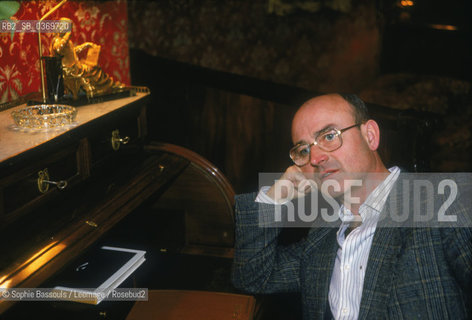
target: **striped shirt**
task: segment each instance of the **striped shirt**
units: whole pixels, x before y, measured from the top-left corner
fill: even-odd
[[[393,167],[389,169],[390,173],[385,180],[375,188],[359,208],[359,214],[362,220],[362,224],[350,232],[345,238],[345,233],[354,217],[353,213],[343,205],[340,208],[339,215],[342,222],[337,234],[338,248],[334,267],[331,279],[329,293],[329,302],[332,313],[335,319],[357,319],[359,312],[366,269],[370,250],[379,217],[389,194],[400,173],[399,167]],[[274,200],[266,195],[269,187],[262,187],[255,201],[258,202],[275,204]]]
[[[378,219],[393,186],[399,175],[400,171],[399,167],[394,167],[388,170],[391,172],[387,178],[373,190],[359,209],[359,214],[362,220],[362,224],[353,230],[345,238],[345,233],[354,217],[353,213],[348,209],[342,205],[339,212],[342,223],[337,233],[338,249],[329,289],[329,300],[331,311],[335,319],[357,319],[359,312],[366,269],[370,250],[377,225]]]

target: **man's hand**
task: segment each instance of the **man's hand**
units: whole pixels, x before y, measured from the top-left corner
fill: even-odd
[[[294,165],[287,168],[287,169],[280,179],[276,181],[274,185],[268,190],[267,195],[275,201],[279,203],[290,201],[294,198],[304,197],[308,193],[313,190],[317,188],[314,180],[309,178],[298,166]]]

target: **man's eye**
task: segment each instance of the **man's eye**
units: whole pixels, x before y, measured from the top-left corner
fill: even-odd
[[[323,138],[324,141],[329,142],[333,141],[336,137],[336,133],[328,133],[324,135]]]
[[[310,152],[310,148],[307,146],[302,147],[300,148],[298,154],[299,152],[299,155],[303,157],[304,156],[309,155]]]

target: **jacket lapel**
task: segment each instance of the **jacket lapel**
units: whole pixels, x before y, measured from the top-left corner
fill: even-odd
[[[402,244],[402,229],[397,227],[386,227],[379,223],[374,236],[369,256],[369,260],[365,276],[363,291],[358,319],[382,319],[386,317],[385,313],[387,308],[390,291],[395,272],[395,267],[400,251]],[[400,210],[402,202],[402,195],[396,192],[392,192],[381,214],[380,219],[390,214],[391,210]]]

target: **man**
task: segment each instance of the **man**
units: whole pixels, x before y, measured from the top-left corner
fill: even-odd
[[[472,316],[467,306],[472,284],[472,236],[470,228],[379,228],[380,217],[393,211],[389,204],[399,202],[401,195],[391,191],[398,185],[399,167],[386,169],[377,152],[380,139],[380,130],[376,122],[369,118],[364,103],[355,95],[330,94],[311,99],[301,106],[292,121],[292,138],[294,146],[289,153],[294,163],[273,186],[262,188],[258,195],[254,194],[239,195],[236,199],[236,239],[233,278],[235,286],[253,293],[267,293],[287,291],[301,291],[304,319],[443,319],[466,319]],[[313,227],[303,241],[285,246],[278,243],[280,228],[266,227],[261,222],[273,220],[276,207],[282,205],[292,198],[303,197],[311,188],[319,188],[323,194],[338,199],[340,206],[337,212],[341,221],[339,227]],[[292,193],[286,190],[287,180],[293,187]],[[316,183],[306,183],[308,178]]]

